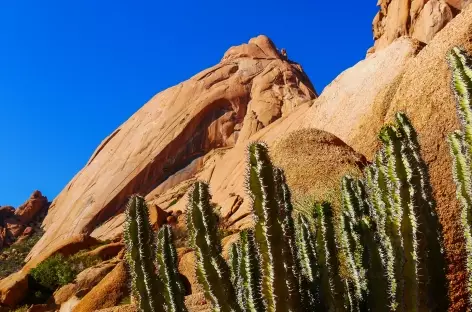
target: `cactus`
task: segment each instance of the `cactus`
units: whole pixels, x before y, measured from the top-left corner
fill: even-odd
[[[132,287],[132,295],[136,298],[139,310],[144,312],[165,311],[163,304],[165,301],[160,289],[162,289],[162,285],[155,272],[153,248],[154,242],[154,236],[149,221],[148,209],[143,197],[134,195],[129,201],[126,210],[126,220],[124,234],[126,245],[126,258],[131,275]]]
[[[452,73],[452,85],[456,100],[456,105],[457,111],[461,124],[462,131],[456,131],[448,137],[450,147],[450,151],[453,161],[453,175],[456,186],[456,194],[461,206],[461,213],[460,218],[466,245],[466,266],[468,275],[467,284],[469,295],[469,301],[472,306],[472,185],[470,172],[472,167],[472,58],[459,48],[454,47],[447,56]]]
[[[359,181],[355,183],[349,178],[343,179],[343,208],[349,217],[344,219],[346,224],[352,224],[348,236],[352,246],[350,251],[360,278],[360,287],[364,292],[363,298],[369,307],[390,306],[390,310],[415,311],[427,308],[431,311],[441,311],[447,309],[445,267],[439,223],[435,211],[434,202],[426,166],[420,155],[416,132],[405,114],[397,113],[395,124],[386,126],[381,130],[380,136],[383,146],[376,156],[374,163],[365,169],[365,184]],[[364,272],[358,261],[360,252],[356,232],[360,235],[360,246],[369,246],[363,253],[363,262],[367,271],[367,288],[363,282]],[[378,278],[370,273],[383,268],[387,281]],[[376,243],[380,246],[379,253],[372,252]],[[355,280],[352,276],[350,280],[356,290]],[[378,295],[369,295],[374,290]],[[385,298],[385,293],[389,294],[389,299]],[[346,250],[345,242],[342,251]]]
[[[314,308],[315,311],[322,311],[327,310],[320,292],[321,279],[320,274],[320,268],[316,254],[315,239],[313,233],[312,226],[308,220],[304,215],[299,214],[297,220],[297,241],[298,253],[301,269],[301,277],[300,288],[303,301],[303,306],[306,311],[310,311],[310,308]]]
[[[352,309],[356,311],[360,309],[360,303],[363,299],[363,293],[366,289],[367,285],[363,260],[364,246],[362,245],[359,230],[359,224],[364,213],[364,200],[359,193],[352,177],[346,176],[342,180],[342,184],[341,188],[343,212],[339,224],[337,228],[340,245],[340,263],[345,273],[343,277],[344,283],[347,287],[348,296]]]
[[[394,231],[393,235],[398,236],[395,240],[397,264],[399,273],[401,274],[398,287],[399,309],[409,311],[417,311],[419,302],[418,285],[418,252],[417,229],[417,219],[413,200],[415,188],[409,184],[412,174],[412,170],[408,155],[404,154],[403,146],[400,135],[393,126],[386,126],[381,130],[380,138],[384,145],[384,152],[386,156],[386,174],[389,196],[391,199],[390,206]]]
[[[237,283],[238,301],[243,312],[255,312],[262,311],[264,307],[259,287],[261,281],[260,278],[259,266],[253,230],[245,230],[240,233],[240,240],[237,246],[239,264],[238,262],[238,278]]]
[[[397,273],[395,265],[395,252],[393,242],[397,234],[392,231],[392,224],[388,206],[389,204],[386,187],[386,182],[384,172],[380,169],[383,163],[382,154],[378,153],[375,159],[375,163],[365,169],[365,175],[367,191],[369,199],[371,223],[372,225],[372,231],[375,231],[375,239],[378,243],[378,256],[381,263],[381,269],[377,263],[373,263],[370,273],[368,270],[369,285],[374,285],[375,281],[372,281],[377,278],[378,284],[375,284],[376,288],[370,287],[370,290],[379,294],[376,298],[378,303],[374,304],[377,308],[372,310],[381,310],[381,308],[390,307],[391,310],[395,310],[397,305]],[[376,274],[379,270],[385,273],[380,275]],[[385,302],[384,295],[388,298]],[[377,255],[374,253],[375,260]],[[374,298],[376,293],[373,293]],[[392,234],[393,238],[389,235]]]
[[[196,182],[189,193],[187,212],[187,228],[189,233],[190,243],[195,250],[197,276],[200,283],[204,287],[205,296],[212,305],[214,311],[228,312],[233,311],[240,311],[236,298],[233,286],[231,283],[231,276],[229,268],[221,255],[221,245],[217,238],[217,218],[212,209],[210,203],[211,197],[208,184],[201,182]]]
[[[165,299],[167,312],[186,312],[187,310],[185,306],[184,299],[185,290],[180,280],[180,276],[178,270],[178,262],[176,250],[174,245],[172,232],[170,226],[164,225],[159,231],[157,237],[157,260],[159,277],[162,282],[162,290],[160,290]]]
[[[347,310],[346,300],[344,292],[344,287],[339,275],[338,256],[338,247],[335,238],[335,217],[331,205],[326,202],[315,204],[314,211],[315,245],[318,265],[320,272],[320,292],[328,311],[343,311]]]
[[[420,150],[417,133],[407,117],[404,113],[396,113],[397,130],[402,138],[402,157],[404,165],[407,169],[407,178],[408,188],[410,195],[410,209],[415,211],[417,222],[418,257],[419,285],[419,289],[420,301],[424,301],[430,311],[445,311],[448,305],[447,296],[443,296],[447,291],[447,283],[445,270],[446,266],[443,249],[442,229],[435,210],[435,203],[433,198],[431,185],[426,165],[420,154]]]
[[[236,288],[238,282],[239,274],[239,266],[240,262],[238,248],[239,247],[237,243],[232,243],[229,250],[229,261],[228,263],[230,271],[231,277],[231,281],[234,287]]]
[[[350,251],[354,256],[357,273],[359,277],[360,285],[359,285],[362,296],[358,306],[361,311],[367,310],[374,311],[386,310],[391,304],[388,298],[390,291],[386,276],[388,274],[378,274],[386,271],[387,265],[386,249],[381,242],[381,237],[385,237],[385,209],[380,213],[383,218],[379,220],[378,209],[370,202],[366,187],[372,187],[372,167],[366,168],[366,185],[360,180],[355,180],[348,176],[343,178],[342,185],[343,210],[347,213],[347,219],[350,225],[351,232],[355,232],[358,236],[357,240],[351,239],[351,244]]]
[[[254,143],[249,145],[248,150],[248,171],[246,177],[246,186],[249,197],[252,201],[253,215],[255,223],[255,238],[261,265],[261,290],[266,311],[291,311],[295,305],[290,294],[289,284],[285,268],[283,247],[285,243],[283,226],[279,219],[279,207],[277,189],[275,182],[274,170],[268,154],[267,146],[262,143]]]
[[[288,302],[292,305],[290,310],[297,311],[300,309],[300,304],[304,305],[302,300],[303,296],[300,293],[300,289],[302,281],[300,274],[301,268],[300,263],[297,257],[297,250],[295,229],[295,225],[293,217],[293,208],[291,200],[291,194],[283,170],[279,168],[274,169],[275,182],[277,193],[277,198],[279,209],[279,219],[282,224],[283,236],[285,240],[284,244],[281,247],[283,251],[285,273],[290,297]]]

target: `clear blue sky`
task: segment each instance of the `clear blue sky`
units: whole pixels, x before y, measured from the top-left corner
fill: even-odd
[[[156,93],[185,79],[218,62],[228,47],[242,43],[259,34],[267,34],[279,48],[285,47],[290,58],[301,63],[319,92],[342,71],[364,58],[366,50],[372,45],[371,22],[377,10],[375,0],[333,2],[317,0],[295,1],[264,0],[254,1],[155,1],[86,0],[76,1],[43,0],[39,1],[16,0],[0,2],[0,115],[1,119],[0,142],[0,205],[19,205],[36,189],[40,189],[51,201],[83,166],[99,143]]]

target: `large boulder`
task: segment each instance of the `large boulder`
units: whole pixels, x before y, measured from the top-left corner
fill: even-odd
[[[399,38],[388,47],[381,51],[369,56],[352,67],[346,70],[333,80],[323,91],[319,98],[314,101],[312,107],[303,115],[298,123],[304,127],[320,129],[332,133],[361,153],[366,152],[358,147],[360,143],[371,144],[372,149],[376,149],[378,129],[370,130],[369,123],[382,123],[384,119],[377,117],[387,109],[377,103],[377,99],[382,96],[386,98],[390,96],[391,90],[398,82],[407,63],[416,56],[421,47],[418,42],[407,38]]]
[[[53,202],[43,224],[47,232],[29,254],[29,260],[71,236],[80,233],[90,233],[97,227],[122,211],[129,196],[134,193],[147,194],[168,178],[199,157],[216,148],[233,146],[242,137],[250,137],[254,132],[266,127],[277,119],[288,114],[298,106],[315,98],[316,93],[301,67],[281,56],[271,41],[265,35],[253,39],[246,45],[231,48],[219,64],[196,75],[183,83],[159,93],[100,144],[86,165],[63,190]]]
[[[378,0],[379,10],[373,21],[373,30],[375,42],[374,47],[369,50],[370,53],[384,49],[388,46],[396,39],[403,36],[410,36],[424,43],[429,43],[435,35],[461,11],[472,1],[469,0]]]

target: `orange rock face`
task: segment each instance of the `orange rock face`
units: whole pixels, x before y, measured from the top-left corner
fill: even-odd
[[[34,217],[46,207],[48,202],[47,198],[41,194],[41,192],[36,190],[24,204],[19,207],[15,210],[15,214],[22,223],[26,224],[32,221]]]
[[[41,222],[47,211],[49,204],[47,198],[42,195],[40,191],[34,191],[33,193],[27,201],[15,210],[13,207],[9,206],[0,207],[0,249],[4,246],[8,246],[20,239],[24,239],[30,235],[34,229],[30,227],[30,223],[32,222],[37,224]]]
[[[403,36],[410,36],[424,43],[429,43],[435,35],[461,11],[472,1],[469,0],[380,0],[378,3],[380,9],[373,21],[373,30],[375,42],[374,48],[368,52],[378,51],[388,46],[396,39]]]
[[[249,137],[255,132],[269,125],[277,119],[286,115],[301,104],[317,97],[310,82],[299,65],[283,59],[268,37],[260,36],[243,45],[229,49],[219,64],[196,75],[183,83],[159,93],[107,138],[97,149],[85,167],[79,172],[54,201],[44,222],[46,233],[32,251],[28,259],[36,256],[46,248],[57,244],[68,237],[80,233],[90,233],[100,224],[108,220],[124,209],[123,205],[132,193],[147,194],[172,175],[212,149],[233,146],[242,137]]]

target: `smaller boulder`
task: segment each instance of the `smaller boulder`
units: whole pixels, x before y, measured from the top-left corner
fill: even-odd
[[[23,224],[26,224],[30,222],[43,210],[47,209],[48,203],[47,197],[43,196],[40,191],[36,190],[24,204],[19,207],[15,210],[15,215],[20,219]]]
[[[28,290],[28,280],[27,275],[22,270],[11,275],[6,278],[1,280],[0,287],[0,304],[6,306],[12,307],[17,305],[24,297]]]
[[[121,262],[109,273],[88,293],[82,299],[74,309],[73,312],[91,312],[106,308],[112,307],[118,304],[121,300],[128,292],[126,266]]]
[[[125,245],[125,244],[121,242],[117,242],[115,243],[111,243],[106,245],[100,246],[91,251],[86,253],[87,256],[96,257],[97,257],[103,260],[108,260],[118,255],[120,251],[124,249]]]
[[[169,214],[157,205],[153,204],[150,208],[149,206],[149,216],[150,222],[154,230],[158,230],[162,225],[166,223],[167,218]]]

